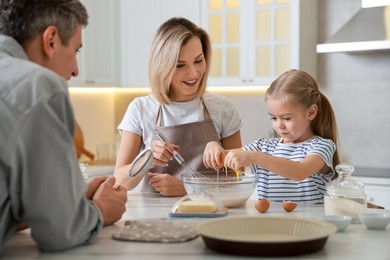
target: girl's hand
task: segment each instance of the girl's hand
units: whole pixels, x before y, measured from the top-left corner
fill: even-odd
[[[203,162],[206,168],[212,168],[216,170],[220,169],[224,164],[224,160],[226,151],[217,142],[213,141],[208,143],[207,144],[204,151],[203,158]]]
[[[160,195],[167,197],[178,196],[182,196],[186,195],[186,192],[182,181],[171,175],[166,173],[148,173],[148,174],[150,178],[149,182],[156,192],[160,193]]]
[[[251,151],[246,151],[239,149],[235,149],[230,151],[229,152],[226,156],[225,161],[225,165],[230,168],[236,171],[240,170],[244,167],[252,163],[250,155]]]
[[[168,166],[168,162],[173,159],[173,153],[175,150],[178,151],[180,150],[180,147],[176,145],[166,143],[166,142],[159,140],[153,140],[152,144],[151,145],[151,149],[153,153],[154,159],[153,165],[162,166]]]

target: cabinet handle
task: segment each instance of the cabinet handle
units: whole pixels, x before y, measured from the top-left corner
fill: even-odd
[[[86,82],[85,80],[86,84],[95,84],[95,81],[93,80],[86,80]]]
[[[242,82],[245,83],[247,82],[252,83],[253,81],[253,79],[242,79]]]

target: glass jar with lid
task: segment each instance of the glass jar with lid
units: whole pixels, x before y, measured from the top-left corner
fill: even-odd
[[[364,191],[364,184],[360,183],[353,179],[351,175],[354,170],[353,166],[349,164],[344,163],[336,166],[336,170],[339,176],[334,180],[328,183],[326,187],[326,193],[324,197],[324,206],[326,215],[346,215],[352,217],[352,223],[359,223],[359,214],[366,212],[367,208],[367,202],[366,195]]]

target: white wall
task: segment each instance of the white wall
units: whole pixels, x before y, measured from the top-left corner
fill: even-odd
[[[116,130],[114,108],[115,108],[114,97],[113,93],[72,93],[71,91],[70,95],[76,119],[78,122],[82,130],[84,138],[84,145],[86,149],[96,154],[97,145],[104,143],[115,143],[115,136]]]
[[[243,124],[243,128],[241,129],[241,133],[242,141],[244,145],[249,143],[257,139],[262,138],[267,138],[271,136],[272,132],[272,128],[271,121],[269,116],[265,105],[263,93],[250,92],[250,93],[239,94],[237,93],[217,93],[217,94],[226,96],[230,99],[237,108],[241,117]]]

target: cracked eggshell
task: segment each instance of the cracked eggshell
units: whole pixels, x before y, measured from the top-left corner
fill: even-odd
[[[295,202],[287,201],[283,201],[282,204],[283,208],[286,212],[290,212],[294,210],[297,206],[298,204]]]

